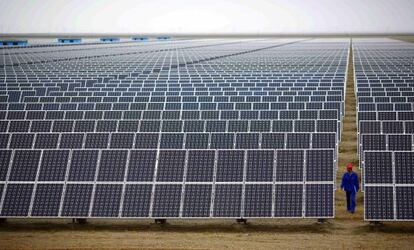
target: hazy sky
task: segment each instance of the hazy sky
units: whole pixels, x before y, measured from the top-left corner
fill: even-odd
[[[414,0],[238,0],[90,0],[0,0],[0,33],[60,33],[64,32],[73,33],[85,32],[90,33],[242,33],[325,33],[331,32],[340,33],[371,32],[414,32]]]

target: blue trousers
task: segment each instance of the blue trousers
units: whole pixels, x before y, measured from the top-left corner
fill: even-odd
[[[347,204],[347,210],[351,212],[355,212],[356,202],[356,192],[346,192]]]

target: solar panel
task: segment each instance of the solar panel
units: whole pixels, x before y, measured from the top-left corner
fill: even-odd
[[[414,205],[412,197],[413,197],[414,193],[414,187],[412,186],[397,186],[396,189],[396,219],[399,220],[413,220],[414,218]]]
[[[35,216],[44,217],[44,216],[51,217],[55,217],[59,216],[59,212],[61,200],[63,189],[63,184],[38,184],[36,187],[36,192],[34,197],[33,206],[31,213],[31,216]]]
[[[330,150],[314,150],[312,151],[307,151],[306,156],[306,162],[305,166],[306,170],[306,180],[309,181],[323,182],[324,181],[330,181],[334,179],[334,171],[336,167],[331,164],[335,162],[334,156],[334,152]]]
[[[154,149],[158,147],[159,139],[159,134],[155,133],[138,133],[136,134],[135,135],[135,148],[138,149],[149,149],[154,148]]]
[[[334,212],[333,211],[333,207],[329,204],[333,204],[333,190],[332,184],[307,184],[306,187],[305,217],[333,217]]]
[[[68,217],[89,217],[90,202],[91,203],[93,188],[93,184],[67,184],[65,190],[64,198],[62,206],[61,216]]]
[[[151,205],[151,201],[152,185],[144,184],[127,184],[125,187],[124,201],[123,204],[122,217],[148,217]]]
[[[411,151],[412,149],[412,136],[410,135],[389,135],[388,138],[388,149],[394,151]]]
[[[186,157],[186,151],[182,150],[181,151],[175,150],[168,151],[161,151],[159,156],[157,168],[157,181],[167,181],[171,182],[178,181],[182,181],[183,179],[185,159]]]
[[[156,150],[132,150],[130,152],[128,164],[127,169],[128,167],[127,176],[127,181],[152,181],[154,177],[154,171],[156,162],[157,154]]]
[[[214,212],[213,217],[241,217],[241,211],[242,185],[236,184],[224,184],[215,186],[214,207]]]
[[[185,147],[188,149],[207,149],[209,145],[209,135],[206,133],[188,133],[187,135],[186,133],[185,143]]]
[[[257,133],[240,133],[236,134],[236,148],[239,149],[252,149],[259,148],[259,134]]]
[[[34,141],[34,134],[11,134],[10,145],[9,147],[13,149],[31,149]]]
[[[12,155],[12,151],[10,150],[0,150],[0,181],[5,181],[6,179]]]
[[[304,152],[300,150],[293,150],[289,151],[277,151],[276,162],[276,182],[299,182],[303,181],[304,163]]]
[[[284,185],[280,184],[276,184],[275,187],[275,217],[303,217],[303,184],[290,184]]]
[[[184,134],[180,133],[165,133],[161,134],[160,144],[160,148],[165,149],[179,149],[183,148],[184,136]]]
[[[266,185],[258,185],[250,184],[245,186],[245,193],[244,216],[247,217],[272,217],[272,185],[264,184]]]
[[[198,185],[194,184],[190,184],[185,186],[185,190],[183,206],[183,212],[182,217],[208,217],[210,216],[212,185],[206,185],[202,184]]]
[[[35,181],[41,154],[41,151],[35,150],[14,150],[14,156],[10,171],[9,181]]]
[[[176,185],[173,184],[169,185],[155,185],[154,200],[152,211],[152,216],[156,218],[169,217],[178,217],[180,210],[180,204],[182,192],[182,185]]]
[[[212,182],[213,180],[215,160],[215,151],[211,150],[207,150],[203,151],[193,150],[188,152],[188,158],[186,178],[186,182]]]
[[[365,219],[372,220],[390,220],[394,219],[394,215],[393,186],[365,186],[365,198],[366,200],[364,205],[365,209],[364,208],[365,214]]]
[[[68,164],[69,156],[70,153],[69,150],[44,150],[42,156],[42,158],[38,175],[38,181],[64,181]]]
[[[228,150],[224,151],[219,151],[218,156],[217,170],[216,179],[217,182],[228,182],[243,181],[243,177],[244,155],[244,151],[238,150]]]
[[[101,184],[96,186],[94,192],[94,198],[91,216],[98,217],[118,217],[122,192],[122,185],[112,184]]]
[[[83,144],[84,136],[84,134],[80,134],[74,133],[72,134],[61,134],[60,142],[59,147],[63,149],[67,149],[82,148]]]
[[[395,162],[394,161],[395,167],[395,182],[399,184],[414,184],[414,169],[411,167],[414,166],[414,153],[412,152],[395,152],[394,156]]]
[[[274,151],[268,150],[262,150],[258,151],[252,150],[247,151],[246,168],[246,181],[253,182],[271,182],[274,177],[273,177],[275,161],[275,156]]]
[[[132,133],[112,133],[111,135],[110,144],[110,148],[114,148],[121,149],[119,148],[129,149],[133,148],[134,138],[134,134]]]
[[[2,216],[28,216],[31,199],[33,187],[33,184],[9,184],[6,189],[1,213]]]
[[[302,133],[293,133],[291,134],[287,134],[287,139],[286,137],[287,142],[286,147],[289,148],[295,149],[300,148],[308,148],[310,144],[310,134]]]
[[[100,181],[124,181],[125,169],[127,161],[128,151],[124,150],[105,150],[101,151],[100,162],[99,160],[97,180]]]
[[[211,136],[210,148],[213,149],[230,149],[234,148],[234,134],[228,133],[212,133]]]
[[[76,150],[72,152],[71,161],[70,163],[68,181],[95,181],[95,176],[98,160],[99,151],[95,150]]]

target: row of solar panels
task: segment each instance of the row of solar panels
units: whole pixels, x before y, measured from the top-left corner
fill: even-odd
[[[138,148],[146,149],[150,148],[155,149],[205,149],[209,148],[214,149],[281,149],[285,148],[289,149],[312,148],[336,148],[337,144],[336,140],[335,133],[136,133],[61,133],[11,133],[13,134],[0,133],[1,142],[0,148],[22,149],[41,148],[70,148],[77,149],[86,148]],[[401,148],[407,150],[408,145],[398,145],[394,148]],[[409,146],[411,150],[411,136]],[[368,148],[368,146],[364,146],[363,149]],[[366,140],[362,141],[366,144]]]
[[[402,103],[396,102],[398,103],[384,103],[377,102],[373,103],[359,103],[358,106],[358,111],[410,111],[414,110],[414,103],[406,102]]]
[[[335,74],[338,76],[304,77],[291,77],[270,76],[266,77],[260,74],[249,76],[241,77],[235,72],[226,71],[217,76],[213,75],[195,74],[194,75],[176,74],[170,73],[170,77],[165,77],[161,75],[154,77],[145,76],[139,77],[128,77],[120,79],[104,78],[102,73],[98,75],[90,73],[78,73],[70,77],[63,75],[54,75],[52,71],[49,76],[45,77],[41,76],[28,74],[23,75],[17,74],[12,75],[6,74],[0,74],[4,78],[4,82],[18,86],[23,85],[34,84],[42,86],[41,84],[48,86],[57,81],[67,83],[82,83],[86,82],[88,86],[92,85],[97,87],[114,86],[127,86],[133,84],[149,86],[167,84],[178,84],[184,86],[214,86],[214,84],[226,84],[230,86],[257,86],[265,87],[269,86],[274,87],[322,87],[335,86],[339,87],[344,77],[342,74]]]
[[[366,211],[365,216],[365,220],[384,221],[392,221],[396,220],[401,221],[412,221],[414,218],[414,208],[412,204],[412,200],[414,195],[414,187],[401,185],[402,186],[392,185],[366,185],[365,190],[364,210]]]
[[[26,149],[2,149],[5,173],[0,212],[1,217],[19,216],[68,217],[130,217],[153,218],[223,217],[236,218],[261,217],[333,217],[337,145],[343,106],[343,84],[346,68],[346,55],[348,42],[288,44],[267,40],[263,42],[234,41],[225,43],[186,44],[186,49],[169,46],[139,51],[132,47],[90,53],[86,50],[43,53],[34,53],[15,65],[6,67],[4,78],[6,89],[2,112],[5,148],[30,147]],[[318,95],[324,98],[317,103],[298,102],[300,95],[308,97]],[[276,80],[292,85],[278,92],[270,90],[282,84]],[[272,94],[285,96],[291,103],[281,103],[282,97],[273,100]],[[184,89],[206,90],[207,85],[218,91],[180,91]],[[134,98],[118,104],[121,96]],[[297,108],[289,110],[269,110],[271,106],[277,108]],[[280,129],[291,133],[268,133]],[[336,96],[334,102],[327,102],[328,96]],[[329,133],[316,133],[319,129],[333,131]],[[321,91],[300,91],[307,89],[326,89]],[[100,133],[92,133],[87,131],[112,131]],[[23,58],[22,54],[8,60]],[[316,85],[307,87],[306,81]],[[302,130],[313,131],[306,133],[297,133]]]
[[[119,96],[138,96],[167,95],[166,92],[181,93],[185,96],[190,96],[196,93],[203,96],[216,95],[220,95],[220,93],[228,93],[232,95],[251,96],[249,95],[276,96],[284,95],[288,96],[311,95],[315,92],[315,95],[343,95],[343,87],[335,86],[315,86],[304,87],[300,86],[284,87],[257,87],[249,83],[226,83],[200,84],[197,86],[193,85],[188,87],[187,84],[169,83],[164,83],[156,84],[148,83],[142,84],[138,83],[124,84],[106,84],[105,86],[91,87],[80,87],[83,83],[67,82],[53,83],[49,84],[47,83],[39,84],[35,83],[31,84],[27,83],[8,83],[7,87],[3,88],[2,95],[6,95],[13,91],[24,91],[25,96],[44,95],[47,93],[53,96]],[[82,91],[91,91],[91,93],[85,93]],[[144,92],[141,94],[137,93]]]
[[[248,96],[211,96],[207,95],[187,96],[122,96],[112,96],[113,92],[110,96],[45,96],[24,96],[22,102],[23,103],[36,103],[42,105],[49,103],[71,103],[94,102],[92,103],[108,102],[121,103],[126,102],[130,103],[137,102],[168,102],[166,103],[175,102],[181,103],[194,102],[227,102],[236,103],[245,102],[249,103],[264,102],[266,103],[271,102],[277,103],[300,102],[321,102],[342,101],[342,96],[333,94],[325,95],[312,95],[312,92],[309,92],[310,95],[291,96],[283,95]],[[0,95],[0,102],[8,102],[9,95]],[[26,105],[24,104],[19,104],[9,103],[9,105]],[[277,104],[280,105],[289,105],[287,104]]]
[[[250,43],[251,47],[243,46],[233,46],[239,42],[237,41],[227,42],[223,41],[213,42],[208,41],[204,42],[201,40],[197,40],[193,41],[175,41],[164,43],[139,44],[115,46],[108,46],[106,45],[93,48],[82,49],[78,47],[68,50],[49,50],[40,52],[29,48],[25,53],[6,53],[11,50],[5,50],[5,52],[0,55],[1,66],[5,67],[29,63],[31,64],[53,62],[57,60],[85,59],[89,58],[100,57],[118,56],[137,55],[141,54],[156,53],[180,50],[199,48],[205,48],[211,46],[221,46],[226,49],[222,51],[218,50],[214,51],[214,55],[224,55],[223,54],[242,52],[254,49],[266,47],[266,44],[254,43]],[[99,49],[100,47],[104,49]]]
[[[31,182],[35,181],[50,182],[60,181],[79,182],[153,182],[210,182],[329,182],[333,182],[336,166],[335,149],[259,150],[125,150],[121,149],[109,150],[5,150],[0,150],[2,171],[0,177],[0,181],[15,182]]]
[[[369,86],[375,87],[376,86],[380,87],[387,86],[395,86],[400,84],[401,83],[410,83],[410,80],[412,80],[414,76],[414,74],[413,74],[406,73],[406,74],[397,75],[399,74],[392,75],[392,74],[383,75],[379,75],[364,77],[357,77],[358,82],[362,83],[359,85],[360,87]]]
[[[180,151],[132,150],[102,151],[90,150],[84,151],[54,150],[38,151],[34,150],[20,151],[2,150],[0,154],[3,160],[3,168],[11,161],[10,168],[2,178],[8,181],[6,192],[3,194],[1,216],[27,216],[30,212],[30,216],[110,217],[252,217],[333,217],[333,183],[335,162],[332,150],[321,150],[233,151]],[[137,192],[134,197],[124,198],[124,202],[136,204],[124,215],[105,208],[112,205],[113,199],[119,206],[121,195],[127,195],[127,190],[134,187],[147,187],[147,196]],[[181,199],[176,196],[187,195],[198,201],[203,201],[203,209],[199,208],[192,211],[193,215],[182,215]],[[56,193],[49,189],[42,194],[44,204],[39,204],[37,209],[44,212],[32,213],[36,195],[43,187],[60,187],[60,192]],[[100,213],[90,212],[91,199],[101,200],[103,208]],[[106,187],[119,187],[119,192],[99,192]],[[244,202],[249,203],[255,213],[245,207],[235,206]],[[148,207],[142,211],[138,204],[153,205],[152,210]],[[63,211],[58,205],[70,198],[69,204],[63,205]],[[279,206],[283,213],[275,213],[274,206]],[[196,206],[198,202],[190,201],[187,206]],[[193,193],[187,191],[199,188],[199,192]],[[249,189],[260,189],[249,195]],[[53,209],[47,204],[56,203]],[[223,203],[221,208],[213,206]],[[56,194],[60,199],[53,199]],[[278,193],[277,189],[284,189]]]
[[[118,54],[113,52],[107,53],[94,53],[94,55],[86,55],[81,53],[77,57],[72,53],[53,53],[47,56],[43,55],[39,58],[38,55],[28,54],[23,56],[17,55],[3,57],[3,62],[0,67],[5,68],[10,67],[21,66],[31,68],[31,65],[42,64],[43,68],[52,68],[54,62],[70,62],[59,66],[64,70],[73,71],[83,63],[82,71],[90,69],[93,72],[100,72],[95,65],[86,63],[86,61],[97,62],[103,61],[109,57],[115,59],[115,61],[102,63],[105,68],[117,67],[116,61],[121,60],[127,62],[131,62],[147,70],[153,69],[152,75],[156,75],[160,72],[172,69],[176,71],[185,66],[205,62],[209,62],[210,67],[219,66],[223,66],[232,69],[241,73],[244,69],[252,71],[253,69],[262,70],[270,69],[272,66],[276,65],[290,73],[296,73],[295,66],[305,69],[298,71],[306,73],[306,69],[312,69],[315,73],[324,72],[332,74],[338,72],[338,66],[346,66],[346,59],[334,66],[328,59],[326,63],[322,62],[309,67],[310,57],[315,55],[315,53],[304,54],[309,57],[304,57],[301,62],[296,58],[287,57],[279,53],[279,60],[265,61],[256,60],[259,58],[249,55],[255,53],[259,50],[270,50],[274,46],[263,46],[259,48],[240,48],[236,51],[223,50],[203,55],[197,54],[187,48],[180,49],[168,48],[151,52],[156,52],[149,56],[150,51],[122,51]],[[229,56],[246,59],[238,62],[228,60]],[[146,67],[145,63],[152,63],[155,67]],[[255,65],[246,65],[250,61],[254,61]],[[191,68],[203,68],[200,64]],[[277,46],[283,46],[288,44],[280,44]],[[275,50],[270,53],[279,52]],[[291,65],[296,62],[298,65]],[[69,67],[70,66],[75,66],[75,68]],[[342,60],[338,56],[337,59]],[[118,65],[118,68],[123,68]],[[336,59],[334,57],[329,59]],[[140,60],[135,62],[133,60]]]
[[[203,56],[194,57],[188,56],[181,56],[186,54],[194,56],[193,50],[187,50],[191,47],[182,46],[182,49],[177,50],[176,48],[163,48],[158,50],[146,51],[127,50],[109,51],[102,53],[102,51],[88,51],[89,55],[81,51],[73,51],[69,53],[63,52],[65,53],[57,52],[58,53],[43,54],[39,59],[39,55],[32,55],[28,54],[23,56],[19,55],[7,56],[2,58],[4,63],[0,64],[0,67],[11,67],[29,64],[50,64],[56,62],[60,62],[78,60],[78,62],[93,60],[94,61],[98,61],[109,57],[113,58],[121,56],[132,56],[141,61],[137,64],[141,65],[145,62],[151,62],[155,64],[160,71],[167,69],[167,67],[177,68],[186,64],[193,64],[227,57],[247,54],[262,50],[271,49],[275,47],[283,46],[283,44],[276,45],[272,45],[264,45],[254,48],[250,48],[241,46],[236,48],[234,51],[228,50],[218,50],[213,53],[208,53]],[[160,58],[160,62],[153,60],[145,60],[146,53],[152,53]],[[243,64],[236,65],[234,62],[232,65],[239,66],[238,69],[249,68],[256,68],[260,69],[267,68],[270,66],[248,66],[243,67]],[[329,64],[319,66],[322,68],[331,69],[330,72],[335,72],[334,67]],[[164,57],[170,53],[170,60]],[[304,62],[301,66],[308,66]],[[199,46],[203,48],[208,46]],[[140,56],[144,53],[144,57]],[[163,61],[164,58],[168,60]],[[86,65],[83,69],[87,68]],[[112,65],[117,65],[113,63]]]
[[[172,66],[168,67],[168,73],[152,67],[143,67],[133,69],[129,72],[116,74],[108,72],[112,67],[106,66],[103,68],[71,70],[71,68],[58,70],[53,68],[49,68],[40,65],[36,68],[26,67],[22,67],[14,70],[10,68],[6,68],[1,72],[1,76],[5,76],[5,80],[21,79],[22,80],[32,80],[36,82],[40,80],[48,82],[52,80],[77,80],[86,81],[90,83],[129,83],[133,82],[140,83],[166,83],[170,82],[191,83],[194,81],[196,83],[207,83],[222,82],[226,81],[231,82],[256,80],[259,83],[274,83],[278,86],[283,83],[315,84],[324,83],[338,84],[345,76],[345,72],[338,70],[329,73],[329,70],[310,72],[303,70],[292,71],[287,68],[283,73],[273,72],[262,69],[255,69],[249,68],[245,70],[241,70],[235,67],[227,67],[224,70],[217,65],[209,64],[201,65],[195,64],[191,64],[184,67],[175,69]],[[406,83],[395,83],[398,85],[407,86]]]
[[[163,71],[167,77],[169,69],[179,70],[179,68],[194,64],[199,64],[191,68],[203,67],[200,62],[212,62],[208,64],[212,69],[214,66],[232,69],[239,74],[246,72],[255,70],[268,72],[273,66],[277,66],[287,72],[290,73],[302,72],[298,67],[304,68],[303,72],[305,73],[310,69],[315,72],[331,73],[332,74],[338,72],[344,73],[345,70],[338,69],[346,66],[346,58],[335,57],[329,58],[339,60],[337,65],[333,65],[329,60],[326,65],[311,66],[306,62],[311,60],[315,53],[306,55],[302,50],[303,57],[301,61],[296,58],[283,58],[284,54],[278,53],[278,57],[283,59],[279,61],[270,60],[266,61],[261,66],[256,57],[251,57],[253,53],[259,53],[253,49],[245,48],[235,52],[223,50],[223,52],[215,53],[197,58],[190,58],[195,55],[192,50],[178,49],[164,49],[168,52],[154,53],[149,58],[147,52],[123,52],[119,54],[114,53],[91,55],[82,55],[77,57],[72,54],[65,54],[55,55],[50,58],[37,59],[35,54],[30,57],[26,56],[24,59],[20,57],[20,62],[6,65],[1,67],[10,67],[21,66],[29,68],[37,68],[30,65],[42,64],[42,69],[56,69],[52,67],[54,62],[68,62],[68,63],[60,65],[59,70],[63,73],[66,69],[69,74],[72,72],[89,70],[92,72],[99,72],[105,69],[118,71],[123,68],[115,62],[119,61],[128,62],[141,67],[133,71],[136,73],[143,72],[153,76],[162,75]],[[279,50],[271,50],[272,46],[262,46],[260,50],[266,49],[272,53],[279,52]],[[244,59],[238,63],[234,60],[229,61],[228,57]],[[96,63],[102,63],[101,70],[97,70]],[[108,57],[115,59],[110,62],[105,61]],[[253,65],[249,65],[245,63],[250,61],[256,63]],[[7,61],[13,61],[17,59],[6,58]],[[149,63],[154,66],[145,67]],[[279,44],[284,47],[289,45]],[[292,63],[296,63],[293,67]]]
[[[408,91],[414,87],[414,79],[410,79],[412,80],[406,80],[406,83],[391,83],[373,84],[375,83],[369,84],[359,84],[358,91],[376,92],[376,91],[380,92],[386,90],[386,92],[393,91]]]
[[[130,73],[121,76],[109,74],[103,71],[98,74],[87,70],[71,71],[64,75],[58,71],[52,70],[46,74],[43,71],[34,69],[29,72],[21,71],[14,71],[6,68],[0,75],[4,77],[6,82],[19,79],[24,82],[29,80],[34,83],[39,82],[52,82],[56,80],[68,81],[69,80],[80,80],[98,84],[107,83],[183,83],[207,83],[224,82],[235,83],[240,82],[245,83],[245,79],[253,83],[263,84],[267,85],[271,83],[277,86],[283,86],[288,83],[287,87],[294,83],[298,83],[301,86],[317,86],[320,84],[330,84],[339,85],[341,80],[346,76],[342,73],[302,73],[298,71],[297,73],[285,73],[281,74],[275,73],[269,73],[261,70],[257,71],[243,71],[243,73],[233,70],[226,70],[214,69],[214,71],[201,72],[194,69],[188,68],[185,70],[170,71],[169,74],[159,74],[155,77],[150,76],[154,71]],[[403,87],[408,85],[401,83],[394,84]]]
[[[68,93],[64,95],[46,96],[33,96],[38,92],[47,92],[40,89],[36,92],[28,91],[20,91],[12,90],[1,93],[0,98],[1,102],[24,102],[35,102],[47,103],[88,102],[98,103],[103,102],[113,102],[117,103],[128,102],[176,102],[180,103],[193,102],[228,102],[232,103],[245,102],[279,102],[283,103],[290,102],[310,102],[343,101],[343,96],[339,93],[335,91],[335,93],[324,93],[304,92],[299,95],[279,92],[280,93],[270,93],[263,95],[259,92],[246,92],[246,95],[223,95],[225,94],[229,94],[229,92],[224,92],[219,95],[211,95],[204,93],[198,95],[199,92],[185,93],[181,96],[177,94],[165,96],[163,95],[141,95],[139,96],[132,93],[132,95],[124,95],[125,92],[117,95],[115,91],[108,95],[106,93],[85,95],[71,95]]]
[[[361,134],[370,134],[368,133],[375,134],[414,134],[414,121],[360,121],[359,123],[359,127],[358,132]]]
[[[336,120],[294,120],[290,119],[286,120],[267,120],[263,119],[257,120],[165,120],[115,120],[43,120],[29,120],[0,120],[0,132],[7,132],[11,133],[22,132],[119,132],[214,132],[332,132],[339,133],[340,127],[340,123]]]
[[[359,138],[359,152],[372,151],[372,150],[383,151],[389,150],[390,151],[414,151],[414,134],[361,134]],[[362,160],[364,156],[362,153],[361,158],[362,156]]]
[[[79,88],[75,87],[73,91],[68,90],[60,91],[59,87],[34,88],[24,87],[20,88],[10,87],[0,93],[3,95],[8,95],[14,91],[23,91],[23,97],[37,95],[44,93],[51,97],[69,96],[99,96],[103,97],[108,96],[137,96],[141,97],[150,96],[167,96],[178,95],[174,93],[177,93],[183,97],[188,96],[260,96],[292,96],[290,97],[311,95],[320,96],[343,96],[343,87],[311,87],[303,88],[299,87],[285,88],[275,88],[271,87],[267,88],[255,87],[211,87],[196,89],[169,85],[169,87],[160,87],[158,84],[158,87],[147,87],[115,88],[111,87],[107,88]],[[85,93],[84,91],[89,91]]]
[[[49,110],[28,110],[24,111],[20,110],[0,111],[0,119],[15,120],[60,120],[64,119],[66,120],[99,119],[110,120],[114,119],[123,120],[168,120],[172,119],[191,120],[196,120],[200,119],[207,120],[236,120],[240,119],[245,120],[270,119],[275,120],[279,119],[284,120],[288,119],[292,120],[301,119],[335,119],[339,120],[342,118],[338,114],[338,110],[329,109],[295,110],[222,110],[204,110],[200,111],[196,110],[130,110],[123,111],[117,110],[114,104],[115,110],[110,109],[111,103],[107,105],[103,105],[97,109],[87,109],[89,105],[85,105],[85,110],[57,110],[53,109]],[[412,120],[410,118],[414,112],[406,112],[399,115],[400,120]],[[377,120],[367,118],[374,118],[369,111],[366,118],[360,120]]]
[[[381,96],[379,97],[358,97],[358,103],[362,104],[363,103],[370,103],[372,102],[377,103],[375,102],[382,103],[413,103],[414,101],[414,97],[404,96],[393,97],[386,96],[388,97]]]
[[[246,103],[237,103],[193,102],[183,103],[175,102],[165,103],[143,102],[139,103],[133,102],[118,103],[106,102],[104,103],[43,103],[18,103],[0,104],[3,110],[9,110],[8,112],[23,112],[37,111],[41,113],[50,112],[56,112],[78,114],[82,117],[83,111],[118,111],[121,115],[123,111],[179,111],[192,111],[204,113],[208,112],[217,114],[218,115],[226,111],[243,112],[249,112],[258,114],[264,111],[280,112],[285,114],[290,113],[297,113],[301,111],[322,110],[337,110],[338,113],[343,114],[344,102],[306,102],[278,103],[268,102]]]
[[[248,184],[229,184],[199,185],[187,184],[183,185],[171,184],[160,184],[156,185],[144,184],[65,184],[37,184],[35,190],[33,184],[8,184],[4,199],[0,217],[11,217],[94,218],[231,218],[326,218],[334,217],[333,205],[334,199],[333,184],[264,184],[260,185]],[[5,188],[0,183],[0,193]]]
[[[371,184],[411,184],[414,188],[414,167],[414,152],[411,150],[408,152],[396,150],[390,150],[392,151],[386,150],[369,150],[365,151],[365,157],[363,166],[364,170],[365,184],[367,186]]]
[[[411,100],[414,95],[413,83],[414,79],[411,74],[412,60],[406,60],[413,57],[412,51],[413,45],[407,43],[390,40],[384,43],[364,42],[354,42],[356,77],[356,83],[355,90],[358,97],[358,148],[363,179],[365,218],[367,220],[414,220],[414,201],[413,197],[414,177],[413,173],[414,145],[414,107]],[[388,60],[391,56],[394,60]],[[397,51],[394,47],[399,46]],[[400,54],[401,50],[405,54]]]
[[[393,89],[393,91],[370,91],[372,92],[367,91],[357,92],[357,97],[368,96],[368,97],[390,96],[390,97],[397,96],[403,96],[401,97],[408,96],[413,96],[412,91],[408,91],[396,90]]]
[[[409,121],[414,120],[414,111],[362,111],[358,112],[358,121]]]
[[[409,96],[413,96],[413,92],[414,88],[410,87],[400,87],[398,88],[365,88],[369,90],[361,90],[358,95],[359,96],[377,96],[381,94],[386,95],[391,95],[395,94],[396,95]]]

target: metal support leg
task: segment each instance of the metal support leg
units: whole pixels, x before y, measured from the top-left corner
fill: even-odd
[[[73,218],[72,221],[73,223],[82,225],[86,224],[87,220],[83,218]]]
[[[162,225],[166,224],[167,220],[165,219],[155,219],[155,223],[157,224],[161,224]]]
[[[382,222],[378,221],[370,221],[369,224],[373,226],[382,226],[383,225]]]
[[[241,219],[236,219],[236,222],[240,224],[247,224],[247,219],[245,219],[239,218]]]
[[[324,224],[326,221],[326,219],[322,218],[320,218],[317,220],[319,224]]]

